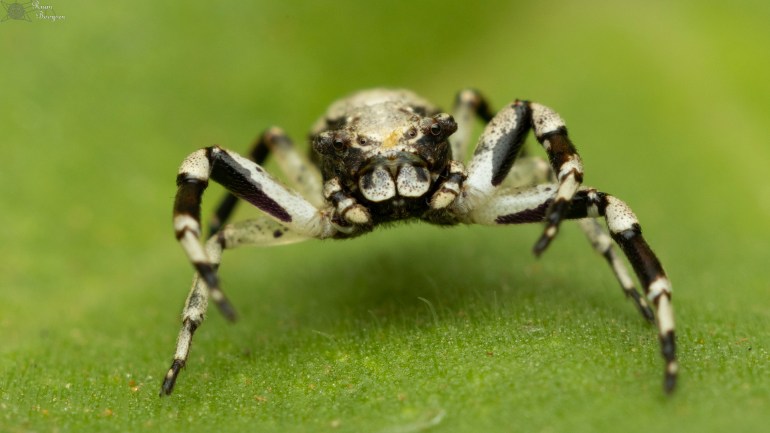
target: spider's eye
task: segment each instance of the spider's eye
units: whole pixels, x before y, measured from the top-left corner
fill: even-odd
[[[345,136],[336,134],[335,132],[326,131],[315,137],[313,141],[313,149],[320,154],[326,155],[346,153],[348,141]]]
[[[334,150],[339,152],[343,150],[345,146],[345,144],[343,140],[339,138],[335,138],[332,143]]]
[[[358,137],[358,144],[362,146],[368,145],[367,144],[367,139],[364,137]]]
[[[407,132],[408,136],[411,138],[412,138],[416,137],[417,133],[417,129],[415,127],[411,127]]]
[[[442,130],[442,128],[440,124],[439,123],[435,123],[430,126],[430,131],[432,135],[437,136],[441,134]]]

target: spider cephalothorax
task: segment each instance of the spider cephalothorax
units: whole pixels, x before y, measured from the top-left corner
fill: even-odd
[[[161,394],[171,394],[180,369],[186,363],[193,334],[203,320],[209,296],[228,319],[235,319],[235,311],[219,286],[217,271],[223,250],[245,245],[273,245],[309,239],[348,238],[365,234],[381,224],[399,220],[419,220],[442,225],[472,224],[499,225],[545,222],[545,228],[533,251],[539,256],[555,237],[562,220],[577,219],[595,250],[605,257],[626,295],[632,299],[644,318],[657,324],[664,363],[664,390],[673,391],[677,375],[671,285],[660,263],[644,239],[637,218],[625,203],[609,194],[582,186],[583,166],[560,116],[548,107],[528,101],[516,101],[493,115],[479,93],[468,89],[459,93],[452,116],[443,112],[410,91],[376,89],[357,93],[333,104],[311,129],[311,157],[306,160],[295,150],[290,139],[279,128],[270,128],[260,137],[248,158],[217,146],[201,149],[186,157],[177,176],[178,189],[174,206],[174,225],[177,237],[196,270],[196,277],[186,303],[174,360],[163,382]],[[209,180],[217,181],[230,191],[212,218],[209,241],[201,245],[200,202]],[[238,199],[247,201],[266,213],[261,218],[225,225]],[[521,155],[522,144],[531,129],[549,159]],[[294,188],[285,187],[260,166],[272,154]],[[465,162],[474,117],[487,123],[466,169]],[[612,239],[621,247],[643,286],[642,296],[612,246]],[[605,218],[609,234],[596,221]]]
[[[373,223],[420,216],[429,209],[428,202],[422,197],[436,191],[438,179],[447,175],[451,158],[451,148],[447,138],[457,130],[457,125],[451,115],[439,112],[431,107],[421,104],[414,94],[403,92],[390,99],[381,97],[362,105],[354,107],[346,115],[327,122],[327,128],[316,133],[312,139],[312,147],[320,164],[321,172],[325,183],[336,178],[340,185],[340,192],[367,206],[372,212]]]

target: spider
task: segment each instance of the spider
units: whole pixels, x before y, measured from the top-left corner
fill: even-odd
[[[178,171],[173,220],[176,237],[197,272],[184,307],[173,363],[162,381],[161,395],[171,394],[181,368],[186,365],[193,335],[204,319],[209,296],[228,320],[235,320],[235,311],[220,287],[217,271],[223,250],[248,245],[271,245],[291,243],[305,239],[350,238],[365,234],[382,224],[413,219],[444,226],[463,224],[503,225],[544,222],[544,231],[533,247],[534,254],[539,257],[555,237],[562,219],[576,219],[595,250],[605,257],[622,289],[649,323],[657,323],[661,352],[665,362],[663,386],[667,393],[675,388],[678,366],[675,353],[674,319],[671,301],[671,285],[657,257],[645,241],[637,217],[624,202],[607,193],[582,185],[583,171],[581,160],[568,136],[564,122],[555,111],[538,103],[518,99],[494,114],[480,92],[468,89],[458,93],[452,115],[442,112],[425,99],[408,90],[377,89],[361,91],[333,103],[311,129],[311,156],[308,160],[296,151],[289,137],[279,128],[270,128],[259,137],[248,158],[216,145],[189,154]],[[229,190],[210,221],[210,239],[201,243],[200,203],[210,179]],[[225,225],[239,199],[251,203],[265,214],[258,218]],[[547,154],[549,160],[524,154],[522,147],[530,129]],[[261,167],[270,153],[294,188],[284,186]],[[487,124],[466,167],[464,162],[476,118]],[[640,281],[646,296],[641,295],[612,245],[612,239],[620,246]],[[605,218],[609,234],[596,219]]]

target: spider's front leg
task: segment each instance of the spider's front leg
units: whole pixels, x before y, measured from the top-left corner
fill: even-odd
[[[335,230],[328,218],[324,218],[317,208],[296,193],[280,184],[259,165],[233,152],[214,146],[199,150],[187,157],[180,168],[177,178],[178,189],[174,206],[174,225],[176,236],[196,270],[206,282],[212,298],[226,317],[234,318],[234,311],[220,289],[216,272],[203,247],[200,242],[201,233],[200,222],[200,205],[203,192],[208,184],[209,178],[221,184],[230,192],[255,206],[292,230],[307,237],[322,238],[332,236]]]
[[[264,131],[256,141],[249,152],[249,158],[261,167],[270,155],[274,156],[280,170],[288,177],[289,184],[312,204],[317,207],[323,206],[323,199],[321,195],[321,175],[317,168],[308,162],[295,148],[290,137],[279,127],[271,127]],[[231,193],[227,193],[221,201],[209,223],[209,236],[214,235],[228,220],[238,202],[238,198]]]
[[[332,221],[333,213],[319,210],[298,194],[282,185],[255,163],[233,152],[215,146],[198,150],[187,157],[181,165],[177,179],[178,188],[174,206],[174,225],[176,236],[196,271],[196,278],[187,301],[174,362],[164,380],[162,393],[169,394],[173,388],[176,375],[186,359],[193,333],[202,320],[209,294],[226,318],[234,321],[235,311],[220,288],[216,270],[219,264],[222,249],[244,244],[261,244],[267,239],[280,238],[286,230],[301,238],[326,238],[335,235],[337,231]],[[218,182],[237,197],[253,204],[279,225],[280,229],[264,231],[265,224],[252,224],[228,231],[227,227],[208,242],[205,249],[200,242],[201,233],[200,210],[202,195],[210,179]]]
[[[206,283],[212,298],[225,316],[231,319],[235,318],[235,312],[220,289],[216,272],[201,243],[200,205],[202,196],[210,178],[225,187],[230,192],[253,205],[293,230],[309,237],[321,238],[331,236],[335,230],[321,215],[318,209],[298,194],[280,184],[259,165],[239,155],[216,146],[212,146],[193,153],[184,160],[177,176],[177,192],[174,204],[174,226],[176,236],[196,270]]]
[[[517,100],[512,104],[502,109],[490,120],[480,138],[472,159],[469,165],[464,196],[457,205],[460,212],[477,206],[489,199],[503,182],[508,175],[530,129],[534,129],[535,136],[547,153],[549,161],[558,181],[555,198],[551,203],[545,217],[546,226],[542,235],[536,243],[533,250],[536,255],[540,255],[548,246],[557,233],[559,225],[567,212],[569,202],[582,182],[583,176],[582,162],[574,146],[568,137],[565,124],[558,114],[549,108],[537,103]]]

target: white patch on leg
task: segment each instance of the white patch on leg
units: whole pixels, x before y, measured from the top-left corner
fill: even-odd
[[[562,179],[557,192],[556,199],[571,200],[580,185],[580,183],[576,180],[574,175],[568,175],[566,178]]]
[[[196,236],[200,237],[200,224],[192,216],[185,214],[181,214],[174,217],[174,228],[177,233],[179,233],[186,229],[192,231]]]
[[[179,240],[190,261],[194,263],[207,263],[208,259],[201,245],[198,240],[198,236],[187,230]]]
[[[595,190],[591,189],[588,193],[588,198],[590,203],[587,209],[588,216],[592,218],[596,218],[600,217],[599,211],[598,207],[596,203],[598,198]],[[607,237],[609,241],[609,237],[607,236]]]
[[[571,173],[574,172],[578,174],[583,174],[583,169],[582,162],[579,155],[575,154],[571,155],[567,161],[563,163],[559,169],[558,179],[561,181]]]
[[[545,106],[538,103],[531,103],[533,123],[534,130],[537,137],[541,137],[544,135],[559,129],[565,127],[565,124],[561,117],[554,111],[548,107]]]
[[[609,230],[614,234],[620,233],[624,231],[632,229],[634,225],[638,224],[638,219],[628,206],[620,200],[611,196],[607,196],[607,204],[605,212]]]
[[[193,178],[201,180],[208,180],[210,173],[210,164],[206,154],[206,149],[200,149],[187,156],[182,163],[178,172],[180,174],[185,174]]]
[[[659,330],[661,335],[665,335],[669,332],[674,330],[674,319],[672,306],[668,297],[666,296],[662,296],[659,298],[657,312],[658,310],[658,322]]]
[[[653,281],[650,285],[648,289],[648,294],[647,296],[650,301],[653,302],[659,297],[664,294],[671,294],[672,287],[668,278],[664,276],[660,276]]]
[[[498,190],[494,196],[489,200],[469,209],[468,222],[482,224],[495,225],[500,224],[496,221],[499,216],[512,214],[536,209],[552,198],[555,184],[545,184],[527,188],[505,189]]]
[[[209,293],[212,299],[215,303],[219,303],[223,301],[224,299],[224,295],[222,291],[218,289],[213,289],[209,288]]]
[[[667,373],[671,375],[676,375],[678,372],[678,363],[675,361],[671,361],[666,368]]]

